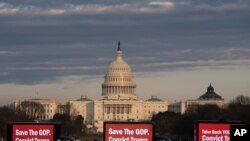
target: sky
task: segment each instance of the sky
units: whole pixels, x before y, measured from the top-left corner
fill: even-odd
[[[216,92],[228,102],[239,95],[250,96],[250,0],[244,0],[21,0],[0,0],[0,105],[10,104],[17,100],[40,98],[52,99],[64,102],[86,96],[92,99],[101,99],[101,85],[104,81],[104,76],[110,63],[115,59],[118,40],[120,41],[125,61],[131,66],[137,86],[137,98],[145,100],[153,95],[170,102],[197,98],[206,92],[207,87],[212,84]]]

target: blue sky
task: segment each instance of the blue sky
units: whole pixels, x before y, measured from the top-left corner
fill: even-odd
[[[100,98],[101,92],[101,85],[108,66],[114,59],[118,41],[120,40],[125,59],[132,67],[137,85],[137,94],[140,99],[148,99],[152,94],[169,101],[182,100],[197,98],[206,91],[207,86],[211,83],[215,87],[215,91],[228,101],[236,96],[241,94],[250,96],[250,17],[250,1],[245,0],[146,0],[70,0],[0,0],[0,86],[1,104],[7,104],[19,99],[22,100],[36,97],[43,98],[50,98],[62,101],[77,98],[86,94],[89,98],[96,99]]]

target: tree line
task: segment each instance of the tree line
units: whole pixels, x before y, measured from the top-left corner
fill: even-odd
[[[52,120],[46,121],[44,122],[59,122],[61,126],[61,135],[68,136],[66,135],[77,136],[82,136],[86,131],[86,127],[84,123],[84,118],[80,115],[77,116],[73,119],[71,118],[69,114],[55,114]],[[0,141],[3,137],[4,140],[6,138],[7,132],[7,124],[11,122],[34,122],[35,120],[35,118],[30,118],[27,114],[26,116],[25,112],[15,110],[13,107],[9,106],[2,106],[4,107],[0,107],[0,114],[1,112],[0,119]]]
[[[203,105],[195,106],[195,108],[189,108],[184,114],[176,113],[168,111],[164,112],[161,112],[153,116],[151,121],[152,121],[155,126],[156,135],[157,134],[162,135],[166,135],[174,138],[179,137],[188,137],[192,138],[194,134],[194,122],[197,120],[209,120],[224,121],[222,122],[229,121],[240,121],[244,122],[248,124],[250,123],[250,97],[241,95],[232,100],[229,104],[225,105],[225,107],[221,108],[216,105]]]
[[[249,124],[250,122],[250,97],[246,96],[239,96],[234,99],[227,105],[223,108],[219,108],[218,106],[214,105],[203,105],[188,109],[184,114],[181,114],[168,111],[159,113],[153,116],[151,121],[155,126],[155,130],[156,134],[163,135],[167,135],[173,137],[184,136],[188,136],[192,137],[194,132],[194,120],[210,120],[233,121],[241,121],[245,122]],[[82,136],[86,133],[87,129],[84,123],[84,117],[79,115],[72,119],[69,114],[55,114],[53,118],[49,122],[61,122],[61,134],[64,135]],[[6,127],[9,122],[34,122],[35,119],[28,117],[25,113],[20,111],[16,111],[15,109],[10,106],[2,106],[0,109],[0,139],[6,137]]]

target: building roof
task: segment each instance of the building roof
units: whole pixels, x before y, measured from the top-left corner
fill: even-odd
[[[35,102],[57,102],[55,100],[49,99],[35,98],[31,99],[25,100],[26,101],[32,102],[30,101]]]
[[[94,101],[91,99],[87,98],[87,96],[80,96],[82,97],[76,100],[77,101]]]
[[[220,100],[224,99],[219,95],[216,93],[215,92],[213,86],[212,87],[211,83],[207,89],[207,92],[199,97],[200,101],[202,99],[222,99]]]
[[[151,98],[145,101],[154,102],[164,101],[161,99],[157,98],[157,96],[151,96]]]

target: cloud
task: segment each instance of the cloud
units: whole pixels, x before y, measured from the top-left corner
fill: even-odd
[[[72,70],[70,71],[83,70],[91,70],[95,69],[104,68],[100,66],[98,68],[97,66],[95,67],[85,66],[87,67],[81,66],[69,66],[61,67],[57,66],[59,67],[13,67],[5,68],[1,68],[0,71],[67,71]]]
[[[35,12],[37,9],[33,6],[28,5],[28,6],[19,5],[15,5],[8,3],[0,3],[0,15],[7,15],[12,14],[23,13],[27,12],[25,13],[33,12],[31,11]]]
[[[8,14],[17,13],[20,9],[17,7],[13,7],[12,5],[5,3],[0,3],[0,15],[3,14]]]
[[[10,73],[6,72],[1,72],[0,70],[0,76],[3,75],[8,75]]]
[[[241,64],[235,60],[242,60],[242,65],[248,65],[247,61],[250,55],[249,46],[249,15],[243,5],[250,6],[246,3],[220,2],[195,1],[189,0],[185,1],[153,0],[121,0],[117,1],[111,0],[100,1],[96,0],[76,1],[66,1],[62,0],[54,1],[47,0],[39,1],[26,1],[23,3],[17,0],[7,1],[4,3],[0,3],[0,11],[7,11],[0,14],[0,49],[0,69],[3,75],[1,83],[9,82],[18,83],[30,83],[53,79],[64,76],[85,74],[94,75],[104,74],[109,64],[114,59],[118,41],[122,41],[122,49],[124,49],[124,59],[132,66],[135,71],[145,71],[152,70],[156,71],[167,70],[177,70],[181,68],[205,66],[206,65],[211,67],[220,65],[224,66]],[[199,12],[203,5],[205,10]],[[229,10],[237,8],[237,12]],[[213,12],[220,9],[223,11],[217,12]]]
[[[13,54],[13,52],[7,51],[1,51],[0,49],[0,56],[3,55]]]
[[[222,67],[221,68],[228,66],[250,66],[250,60],[198,60],[196,61],[184,61],[168,62],[150,63],[141,65],[137,65],[137,70],[142,70],[146,69],[147,70],[151,70],[148,68],[152,68],[152,70],[159,70],[159,68],[162,70],[166,69],[175,70],[182,70],[186,68],[194,68],[192,69],[204,67],[209,68],[218,67]]]
[[[99,15],[99,14],[103,15],[104,14],[119,14],[123,13],[130,14],[136,13],[137,14],[146,14],[155,13],[166,12],[171,9],[172,9],[174,5],[170,5],[172,4],[170,2],[163,4],[165,3],[151,3],[151,1],[148,5],[140,3],[126,3],[114,5],[95,4],[77,5],[71,5],[67,7],[67,13],[75,13],[84,15],[89,14]]]
[[[227,59],[231,60],[236,59],[250,59],[248,56],[247,58],[247,54],[250,54],[250,49],[248,48],[244,48],[241,47],[237,48],[224,48],[218,49],[220,48],[214,49],[215,48],[208,49],[210,48],[202,49],[185,49],[168,51],[164,51],[160,52],[161,57],[162,56],[164,55],[169,57],[170,58],[175,58],[175,59],[179,58],[184,59],[184,58],[188,59],[192,59],[190,60],[197,59],[195,60],[200,59],[206,60],[213,59],[218,59],[220,60]],[[176,56],[180,56],[180,57],[176,57]],[[183,58],[182,58],[182,56],[185,57]]]
[[[151,3],[150,1],[148,5],[156,5],[159,6],[157,5],[161,6],[172,7],[174,6],[174,3],[169,1],[152,1]]]
[[[217,12],[228,11],[236,11],[245,10],[249,10],[250,6],[248,4],[238,3],[225,3],[227,4],[215,5],[204,4],[198,5],[196,6],[195,9],[201,11],[213,11]]]
[[[58,15],[66,13],[66,10],[62,9],[49,9],[47,13],[53,15]]]
[[[175,6],[170,2],[149,2],[148,4],[144,3],[132,3],[110,4],[76,4],[78,5],[72,4],[68,4],[60,5],[62,6],[56,8],[47,6],[48,7],[42,7],[38,5],[14,5],[3,3],[0,4],[0,14],[17,14],[38,15],[51,15],[74,14],[88,15],[90,14],[94,15],[113,14],[125,13],[127,14],[138,13],[145,14],[154,13],[165,12],[173,8]]]
[[[20,10],[17,8],[1,8],[0,10],[0,14],[9,14],[16,13]]]
[[[152,57],[154,56],[148,57],[150,56],[144,57],[140,56],[142,57],[135,56],[137,57],[130,57],[125,60],[133,62],[132,61],[134,62],[137,61],[156,61],[160,58],[156,57]]]

